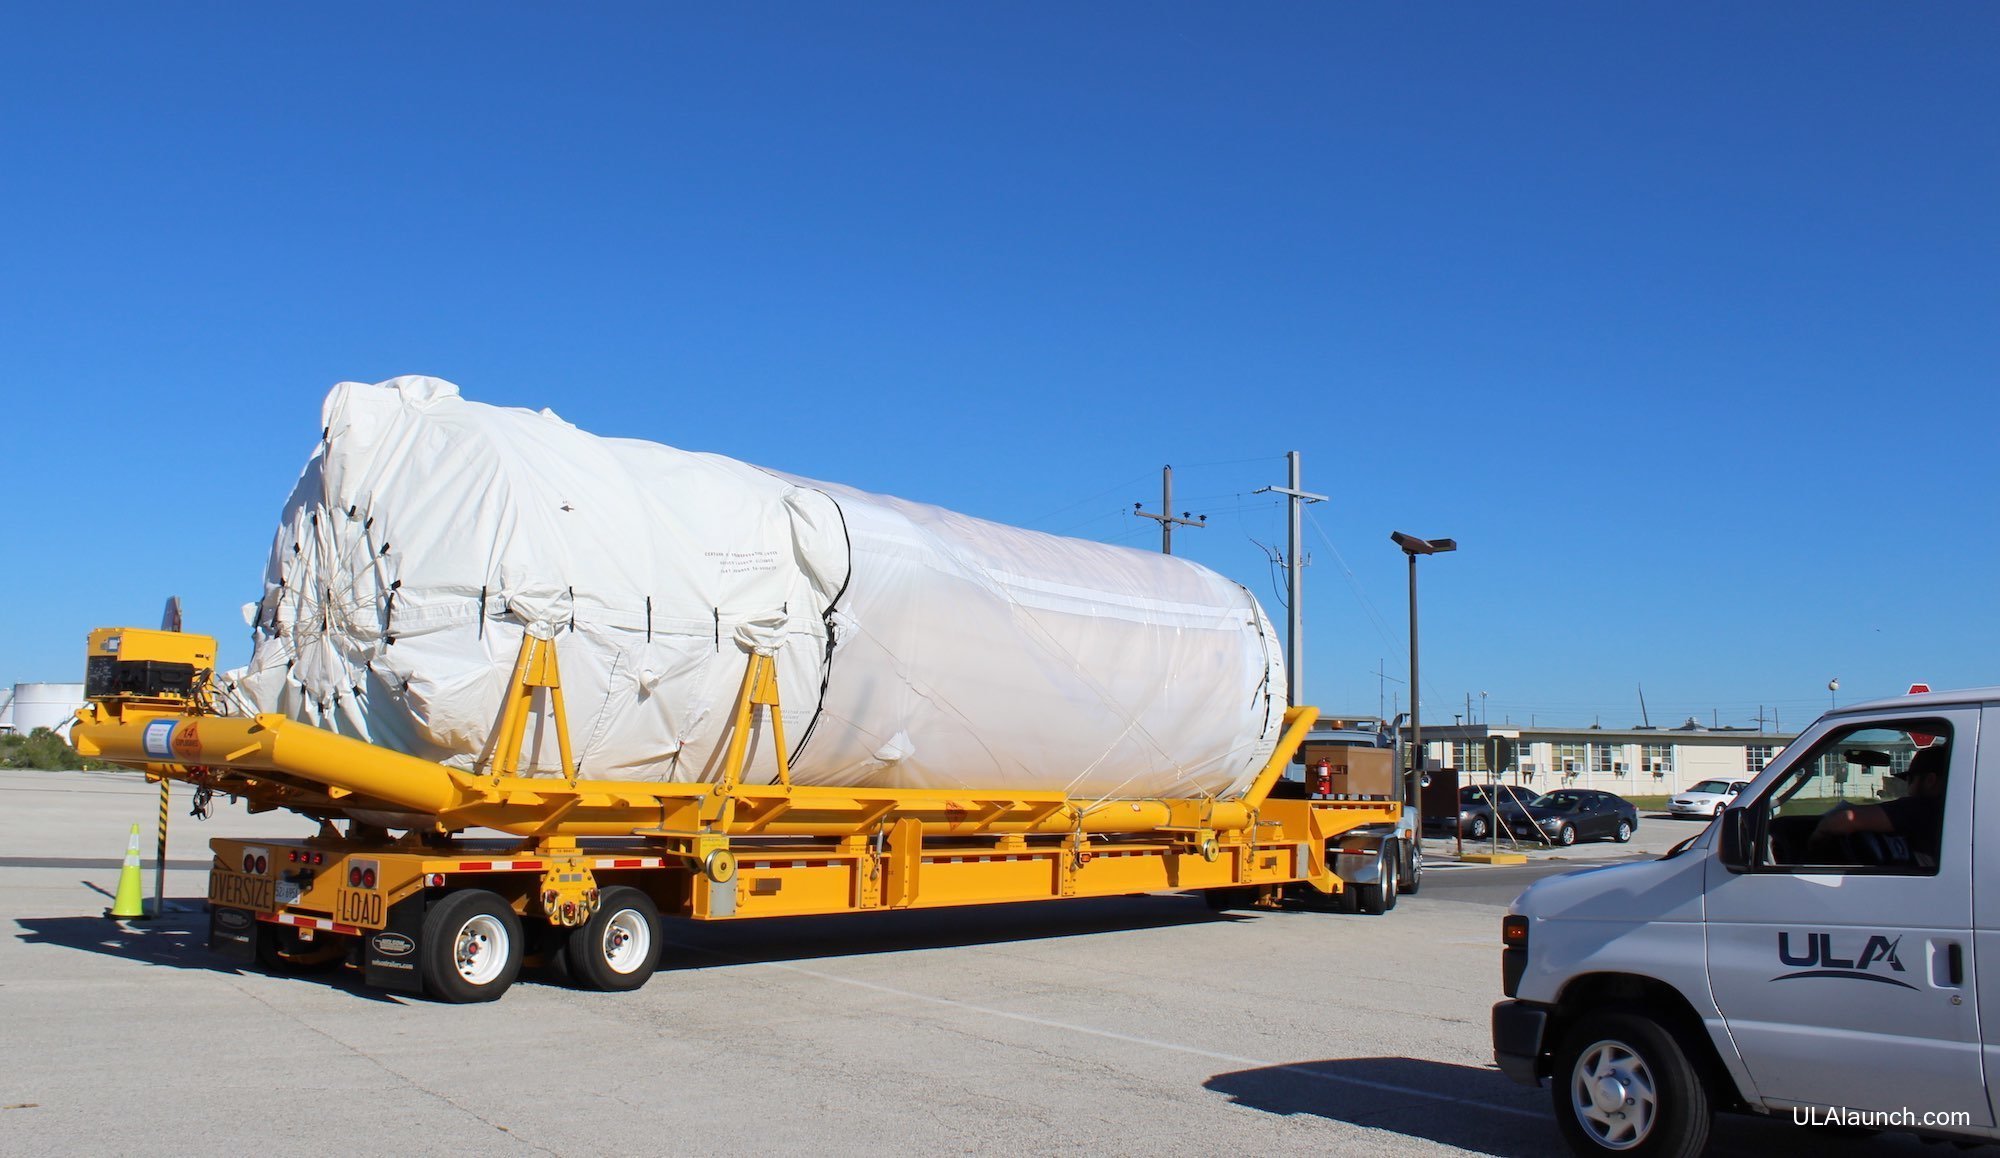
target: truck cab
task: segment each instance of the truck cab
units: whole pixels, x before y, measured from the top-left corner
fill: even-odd
[[[2000,688],[1881,700],[1825,715],[1740,792],[1714,823],[1658,860],[1588,869],[1543,879],[1517,898],[1503,922],[1503,1000],[1491,1017],[1496,1063],[1512,1078],[1532,1085],[1548,1078],[1561,1132],[1577,1153],[1692,1154],[1702,1151],[1716,1109],[1779,1115],[1802,1125],[1847,1125],[1984,1141],[1999,1137],[1986,1075],[1989,1061],[2000,1063],[2000,893],[1972,886],[2000,870],[2000,791],[1976,789],[1999,775],[2000,746],[1981,747],[1982,723],[2000,723]]]
[[[1394,722],[1371,716],[1342,716],[1325,720],[1305,737],[1291,767],[1273,791],[1273,796],[1325,800],[1388,801],[1402,798],[1403,747],[1398,739],[1401,716]],[[1342,835],[1330,850],[1341,877],[1351,885],[1330,901],[1339,911],[1381,915],[1394,908],[1399,896],[1419,893],[1425,868],[1415,809],[1403,809],[1394,823],[1357,827]]]

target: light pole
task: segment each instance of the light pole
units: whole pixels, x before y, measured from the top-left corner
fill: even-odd
[[[1392,532],[1392,539],[1405,553],[1408,560],[1410,635],[1410,686],[1412,690],[1411,729],[1412,768],[1406,773],[1405,796],[1407,806],[1413,810],[1413,836],[1420,844],[1422,837],[1422,824],[1420,786],[1425,762],[1420,715],[1417,578],[1417,556],[1456,551],[1457,545],[1453,538],[1426,540],[1400,532]]]

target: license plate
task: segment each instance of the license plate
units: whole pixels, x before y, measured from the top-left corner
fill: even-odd
[[[209,875],[209,901],[220,906],[266,912],[275,909],[274,882],[266,877],[248,875],[215,868]]]
[[[277,906],[294,905],[300,900],[302,893],[302,887],[298,882],[280,880],[275,883],[275,899]]]

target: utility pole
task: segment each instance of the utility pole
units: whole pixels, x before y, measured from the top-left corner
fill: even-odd
[[[1294,707],[1302,703],[1302,642],[1301,503],[1326,501],[1327,496],[1302,491],[1300,453],[1292,450],[1288,455],[1290,487],[1263,487],[1252,493],[1275,493],[1287,496],[1289,513],[1288,559],[1288,592],[1287,673],[1289,704]]]
[[[1378,657],[1378,666],[1376,674],[1378,675],[1378,716],[1381,715],[1383,703],[1386,697],[1386,682],[1404,683],[1400,678],[1386,676],[1385,660]],[[1384,721],[1393,717],[1387,716],[1380,716]]]
[[[1205,525],[1206,515],[1200,515],[1198,521],[1188,518],[1189,513],[1184,511],[1178,519],[1171,515],[1172,497],[1172,468],[1168,465],[1163,467],[1163,486],[1161,511],[1156,514],[1143,511],[1143,503],[1134,502],[1135,516],[1160,521],[1162,536],[1161,553],[1171,555],[1171,539],[1173,527],[1179,525],[1194,527]]]

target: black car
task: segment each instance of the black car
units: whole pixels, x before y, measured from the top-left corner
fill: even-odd
[[[1639,825],[1638,810],[1631,802],[1612,793],[1588,789],[1559,789],[1536,798],[1532,805],[1540,811],[1545,828],[1551,817],[1570,826],[1576,840],[1611,839],[1621,843],[1629,841]]]
[[[1629,841],[1638,824],[1637,807],[1614,794],[1590,789],[1561,789],[1541,796],[1521,786],[1501,784],[1497,785],[1470,785],[1460,788],[1458,829],[1469,840],[1487,839],[1493,832],[1496,801],[1503,830],[1515,838],[1566,846],[1581,840],[1609,838],[1621,842]]]

